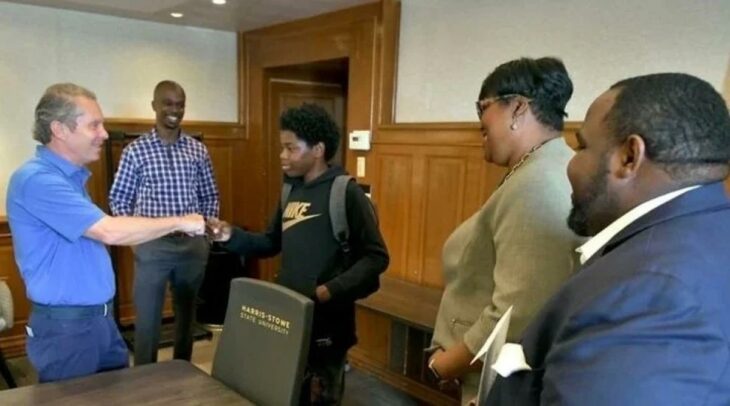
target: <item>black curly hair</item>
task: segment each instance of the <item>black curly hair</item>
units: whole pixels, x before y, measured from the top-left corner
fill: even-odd
[[[538,59],[522,58],[503,63],[491,72],[483,82],[479,95],[479,100],[489,97],[518,94],[531,99],[530,106],[533,113],[537,120],[545,126],[561,132],[566,115],[565,108],[573,93],[573,86],[562,60],[552,57],[544,57]]]
[[[325,145],[325,161],[329,161],[336,153],[340,138],[340,132],[336,124],[327,112],[321,107],[315,104],[306,103],[298,107],[288,109],[280,116],[280,129],[283,131],[290,131],[294,133],[298,139],[305,141],[308,146],[312,147],[321,142]]]
[[[616,142],[622,142],[630,134],[638,134],[645,140],[647,156],[650,160],[664,167],[665,171],[676,180],[694,183],[722,180],[728,174],[730,157],[730,114],[723,98],[708,82],[690,75],[679,73],[661,73],[635,77],[617,82],[610,88],[618,92],[615,102],[605,118]]]

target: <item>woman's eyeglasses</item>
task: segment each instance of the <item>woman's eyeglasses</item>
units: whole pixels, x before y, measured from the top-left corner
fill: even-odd
[[[515,97],[521,97],[525,98],[528,103],[533,100],[525,97],[525,96],[518,94],[506,94],[504,95],[500,95],[482,99],[475,102],[478,116],[479,120],[481,120],[482,115],[488,108],[492,104],[497,101],[509,99]]]

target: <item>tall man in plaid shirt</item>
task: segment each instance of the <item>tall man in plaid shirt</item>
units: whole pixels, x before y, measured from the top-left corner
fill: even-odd
[[[131,143],[124,149],[110,194],[110,208],[115,215],[159,217],[199,213],[208,218],[219,216],[218,193],[208,152],[205,145],[180,130],[185,107],[185,91],[174,81],[162,81],[155,87],[152,107],[156,114],[155,128]],[[136,365],[156,362],[160,337],[161,317],[166,285],[169,279],[172,292],[175,317],[175,332],[174,359],[190,360],[192,349],[192,326],[197,293],[202,282],[208,257],[209,246],[204,236],[191,236],[180,233],[172,233],[158,239],[134,247],[135,264],[134,301],[136,312],[134,357]]]

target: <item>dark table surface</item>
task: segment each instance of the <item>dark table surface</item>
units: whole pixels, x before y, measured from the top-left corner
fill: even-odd
[[[254,405],[187,361],[175,360],[164,362],[102,373],[90,376],[58,382],[40,384],[9,390],[0,391],[0,405],[100,405],[104,406],[119,405],[168,405]]]

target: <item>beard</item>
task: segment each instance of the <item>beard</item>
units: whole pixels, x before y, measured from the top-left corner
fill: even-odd
[[[595,235],[608,225],[612,220],[612,214],[617,206],[617,199],[608,190],[608,162],[606,158],[601,164],[602,170],[597,171],[590,179],[588,183],[588,189],[579,197],[574,191],[572,202],[572,207],[567,220],[568,227],[579,236],[587,237]]]

